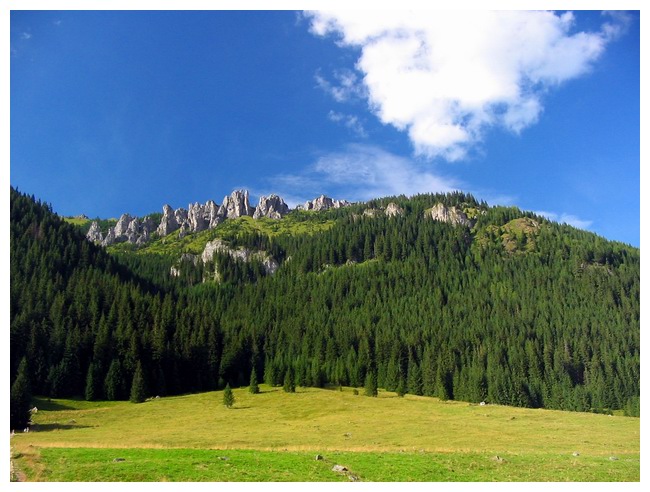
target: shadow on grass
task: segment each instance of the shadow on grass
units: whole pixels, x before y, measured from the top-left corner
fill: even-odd
[[[68,406],[64,405],[58,402],[53,401],[48,398],[39,397],[35,397],[34,400],[35,406],[40,410],[51,411],[55,411],[72,410],[75,408]]]
[[[75,429],[90,428],[94,426],[83,425],[79,425],[74,423],[58,423],[54,422],[54,423],[39,424],[35,424],[30,427],[30,432],[49,432],[59,430],[68,430]]]

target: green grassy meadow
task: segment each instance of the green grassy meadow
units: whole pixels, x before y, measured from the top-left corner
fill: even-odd
[[[640,419],[627,417],[439,401],[435,398],[411,396],[400,398],[393,393],[381,392],[378,399],[353,394],[351,387],[338,390],[299,388],[295,395],[262,384],[262,394],[250,395],[245,388],[233,390],[237,401],[231,410],[222,406],[222,391],[154,399],[138,405],[127,402],[91,402],[72,400],[37,400],[36,424],[29,433],[18,433],[10,440],[15,468],[20,479],[35,481],[349,481],[352,477],[364,481],[640,481]],[[348,473],[332,472],[334,463],[348,467]]]

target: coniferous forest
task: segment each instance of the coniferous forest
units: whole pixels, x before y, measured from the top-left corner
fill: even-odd
[[[251,381],[281,386],[355,386],[372,396],[378,389],[457,400],[582,411],[605,412],[622,409],[629,415],[639,415],[640,373],[640,250],[514,208],[492,207],[463,193],[390,197],[348,207],[303,215],[305,221],[326,218],[332,225],[317,232],[269,235],[246,232],[226,236],[230,244],[270,252],[281,265],[272,276],[254,261],[245,263],[224,254],[205,264],[184,264],[180,275],[170,276],[171,257],[139,251],[109,251],[86,240],[82,230],[57,216],[50,206],[11,188],[10,300],[11,428],[26,422],[30,395],[140,401],[148,396],[180,394],[249,385]],[[472,228],[425,218],[425,211],[438,203],[473,210],[477,219]],[[402,208],[403,215],[363,214],[364,210],[381,208],[392,202]],[[218,282],[210,273],[219,270]]]

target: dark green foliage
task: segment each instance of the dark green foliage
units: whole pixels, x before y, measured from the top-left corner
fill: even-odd
[[[290,393],[295,393],[296,387],[293,368],[289,365],[286,370],[284,378],[283,387],[283,391]]]
[[[23,429],[28,425],[31,416],[30,413],[32,397],[30,380],[28,367],[26,358],[23,358],[20,363],[16,377],[11,387],[10,402],[10,429]]]
[[[377,376],[376,372],[373,368],[367,372],[365,380],[364,388],[364,392],[365,396],[376,397],[378,396]]]
[[[260,391],[257,380],[256,369],[253,367],[251,371],[249,386],[249,392],[252,394],[258,394],[261,392]]]
[[[223,403],[226,408],[231,408],[235,403],[235,398],[229,383],[227,383],[223,393]]]
[[[296,213],[296,217],[335,221],[332,228],[313,234],[266,236],[231,229],[230,245],[266,250],[283,263],[273,276],[264,275],[257,265],[215,258],[225,272],[221,283],[201,282],[213,266],[188,267],[183,277],[171,277],[168,270],[179,258],[158,257],[141,250],[113,255],[87,241],[77,228],[61,221],[49,207],[11,189],[10,377],[16,380],[21,359],[29,359],[33,393],[51,396],[85,396],[92,399],[128,399],[138,362],[152,392],[163,395],[219,389],[228,381],[244,386],[254,370],[270,385],[281,386],[290,370],[295,384],[313,386],[338,385],[396,390],[402,380],[408,393],[477,402],[603,412],[616,408],[637,415],[640,387],[640,250],[512,208],[490,207],[463,193],[386,198],[322,213]],[[465,208],[478,218],[474,229],[424,219],[425,211],[437,203]],[[365,207],[383,208],[392,201],[405,210],[403,217],[363,216]]]
[[[145,401],[146,397],[146,388],[142,366],[140,362],[138,362],[136,368],[133,378],[131,387],[130,396],[129,400],[134,403],[140,403]]]

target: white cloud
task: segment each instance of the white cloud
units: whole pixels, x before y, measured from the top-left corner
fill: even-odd
[[[352,201],[365,201],[379,197],[403,194],[409,196],[420,193],[449,192],[460,188],[460,184],[453,179],[434,174],[429,170],[424,170],[417,162],[391,153],[372,145],[350,144],[343,151],[327,153],[320,156],[300,174],[294,175],[283,174],[270,178],[270,185],[282,195],[292,195],[298,202],[313,198],[323,193],[338,198],[342,198]]]
[[[485,130],[492,126],[500,126],[517,133],[536,122],[543,110],[542,97],[548,89],[587,72],[610,40],[622,33],[625,22],[620,15],[608,15],[599,32],[574,32],[574,14],[537,11],[377,11],[342,10],[307,12],[313,34],[320,36],[335,34],[339,45],[361,49],[356,68],[363,78],[359,81],[347,73],[345,77],[336,74],[338,85],[327,82],[321,74],[316,74],[319,85],[341,103],[353,94],[360,95],[359,82],[365,87],[368,105],[381,121],[408,133],[417,154],[429,158],[441,156],[449,160],[461,159],[480,141]]]
[[[328,114],[328,119],[334,122],[343,124],[347,128],[360,137],[367,137],[367,134],[363,125],[357,116],[342,113],[331,110]]]
[[[32,36],[31,33],[26,32],[22,32],[20,37],[24,40],[28,40],[31,39]]]
[[[560,223],[564,223],[580,229],[588,229],[594,221],[589,220],[585,220],[581,219],[574,215],[565,213],[558,214],[558,213],[542,211],[535,211],[534,213],[541,216],[545,217],[550,220]]]
[[[346,102],[350,100],[365,97],[365,89],[357,74],[350,70],[341,69],[334,72],[335,83],[332,83],[322,76],[320,71],[316,73],[315,78],[318,87],[328,94],[338,102]]]

